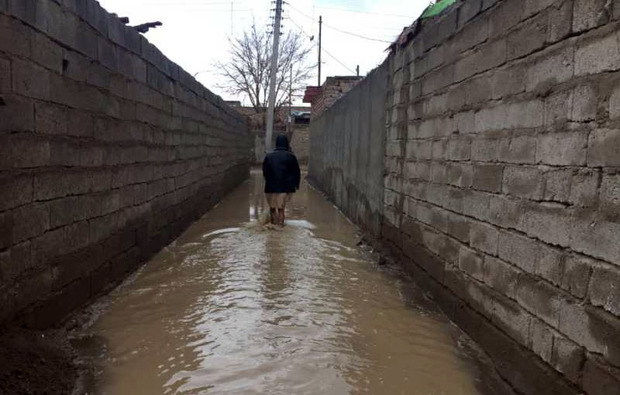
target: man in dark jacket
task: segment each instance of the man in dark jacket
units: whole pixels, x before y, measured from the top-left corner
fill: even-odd
[[[300,186],[301,174],[299,165],[296,156],[290,151],[288,138],[282,134],[277,137],[275,150],[266,156],[263,163],[263,173],[265,180],[265,194],[270,207],[271,219],[271,223],[277,225],[284,226],[286,204],[290,199],[292,194],[298,190]]]

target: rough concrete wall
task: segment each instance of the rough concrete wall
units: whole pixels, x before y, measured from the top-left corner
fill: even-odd
[[[401,254],[418,280],[431,289],[448,314],[498,361],[498,370],[521,392],[535,394],[561,393],[620,394],[620,77],[620,2],[601,0],[466,0],[442,17],[424,23],[420,34],[392,56],[388,140],[386,145],[385,212],[384,235]]]
[[[291,148],[297,157],[298,160],[301,165],[306,165],[308,164],[310,145],[310,130],[309,125],[295,125],[292,132],[291,141]]]
[[[142,36],[107,13],[94,1],[0,0],[0,322],[16,318],[36,327],[48,325],[107,288],[168,242],[247,176],[251,144],[243,118],[164,56]]]
[[[385,133],[385,118],[388,72],[388,64],[386,63],[376,69],[345,96],[318,117],[312,119],[310,130],[310,153],[309,178],[327,193],[330,197],[351,219],[376,236],[380,234],[383,211],[383,180]]]

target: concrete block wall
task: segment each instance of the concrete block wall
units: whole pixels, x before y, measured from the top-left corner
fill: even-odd
[[[313,119],[310,126],[310,161],[308,171],[309,179],[327,193],[332,200],[344,211],[346,215],[373,235],[378,236],[381,230],[384,192],[383,183],[386,102],[387,94],[388,66],[386,62],[371,73],[342,99],[326,110],[318,117]]]
[[[386,157],[384,236],[400,254],[417,278],[431,289],[450,316],[497,359],[499,371],[519,392],[537,394],[559,393],[620,394],[620,73],[620,2],[600,0],[465,0],[440,17],[424,22],[418,35],[392,55]]]
[[[19,321],[35,327],[46,327],[119,280],[178,234],[248,175],[251,151],[251,141],[244,118],[206,89],[134,30],[124,25],[91,0],[0,0],[0,322]]]

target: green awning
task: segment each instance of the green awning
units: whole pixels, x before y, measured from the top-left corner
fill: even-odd
[[[458,0],[441,0],[434,4],[428,7],[424,12],[421,17],[423,19],[430,18],[438,15],[444,11],[447,8],[453,5]]]

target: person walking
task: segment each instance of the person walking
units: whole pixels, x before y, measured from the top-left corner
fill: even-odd
[[[280,134],[276,139],[276,146],[275,150],[266,156],[263,162],[263,174],[265,181],[265,192],[267,201],[270,207],[270,223],[284,227],[286,203],[291,199],[292,194],[296,192],[300,187],[301,173],[298,161],[296,157],[290,150],[288,138],[284,134]]]

